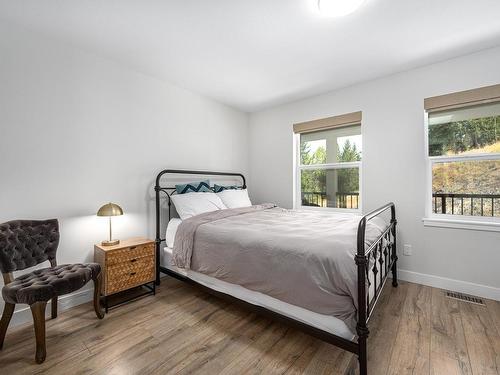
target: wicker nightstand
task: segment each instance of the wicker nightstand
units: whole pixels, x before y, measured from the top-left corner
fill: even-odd
[[[94,245],[94,261],[100,264],[102,268],[103,279],[101,293],[104,298],[104,306],[107,313],[109,308],[148,294],[155,294],[155,245],[154,241],[146,238],[130,238],[132,239],[123,240],[117,245],[110,246]],[[114,296],[121,292],[129,290],[136,287],[146,288],[146,292],[139,294],[135,293],[131,298],[125,299],[118,299],[118,303],[109,304],[109,296]]]

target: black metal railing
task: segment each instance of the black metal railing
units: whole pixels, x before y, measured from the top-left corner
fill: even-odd
[[[459,215],[500,217],[500,194],[467,194],[445,193],[433,193],[432,195],[433,203],[433,213]]]
[[[342,192],[338,192],[336,193],[337,203],[337,207],[341,208],[345,208],[358,209],[359,207],[359,193],[357,192],[348,192],[346,193]]]
[[[306,206],[327,207],[327,197],[326,192],[302,192],[302,206]]]
[[[336,204],[334,207],[342,208],[359,209],[359,192],[336,192]],[[329,207],[327,193],[325,192],[302,192],[302,206]]]

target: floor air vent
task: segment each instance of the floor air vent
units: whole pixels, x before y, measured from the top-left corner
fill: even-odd
[[[486,306],[485,305],[482,299],[478,297],[470,295],[459,293],[458,292],[446,291],[446,296],[449,298],[456,299],[462,301],[471,303],[479,305]]]

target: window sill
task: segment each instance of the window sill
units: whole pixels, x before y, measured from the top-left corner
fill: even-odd
[[[440,218],[428,217],[422,219],[424,226],[431,227],[449,228],[470,230],[485,231],[500,232],[500,222],[496,221],[463,220],[457,219]]]

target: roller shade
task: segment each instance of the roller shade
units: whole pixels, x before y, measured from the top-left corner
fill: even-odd
[[[500,84],[490,86],[443,95],[433,97],[424,99],[424,107],[426,111],[431,112],[440,111],[487,103],[500,102]]]
[[[462,121],[500,116],[500,102],[494,103],[470,106],[445,111],[433,112],[430,113],[428,122],[430,126],[457,122]]]
[[[304,133],[321,130],[352,125],[356,124],[360,124],[362,119],[362,111],[355,112],[326,118],[309,121],[305,122],[297,123],[293,125],[293,129],[294,133]]]

